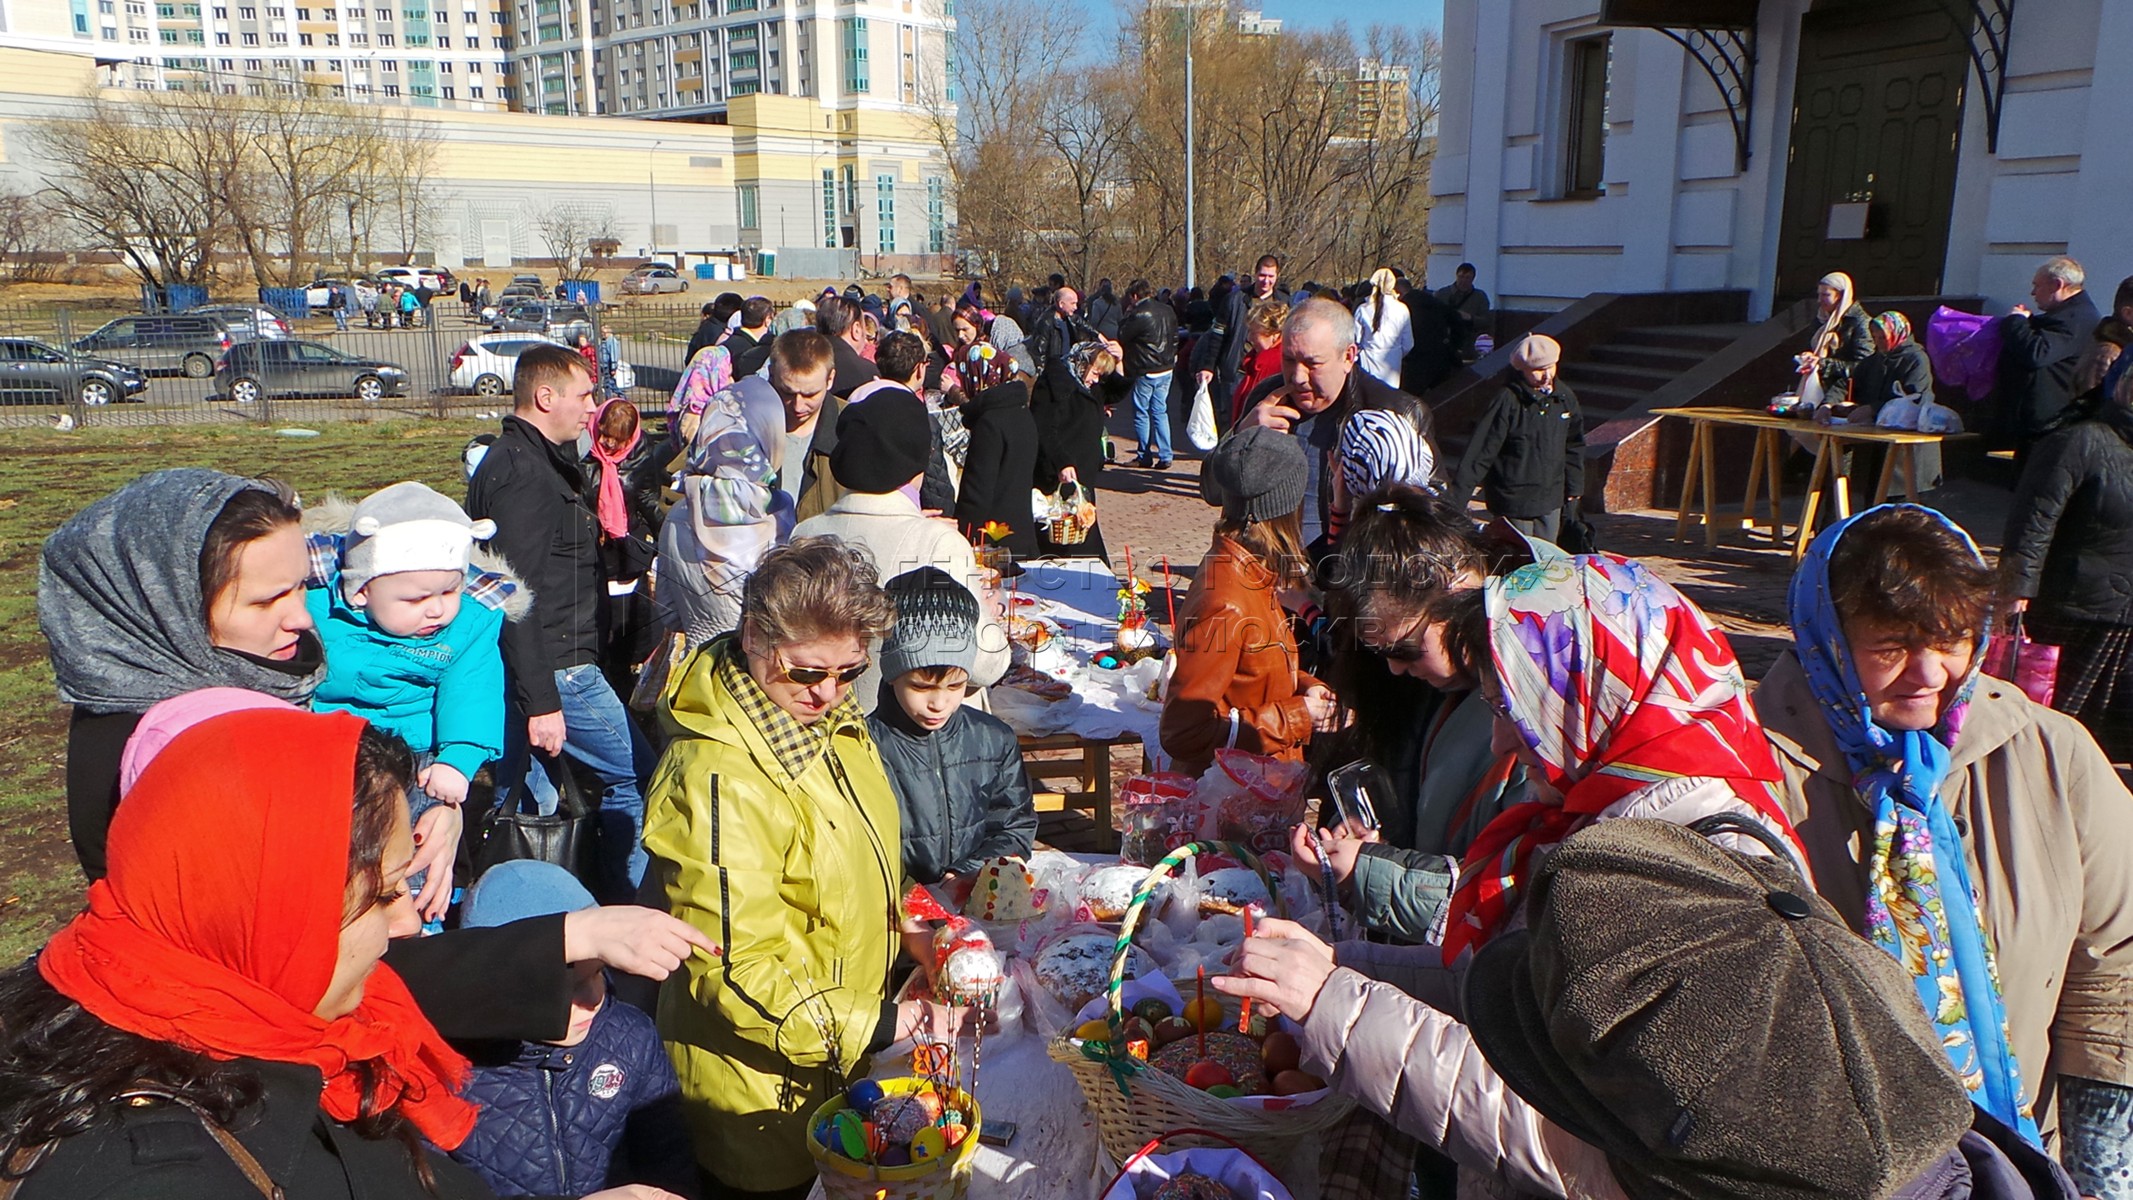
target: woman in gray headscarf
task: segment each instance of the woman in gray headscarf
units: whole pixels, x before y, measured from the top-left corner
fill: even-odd
[[[72,706],[67,765],[70,830],[85,873],[92,881],[104,874],[104,839],[118,796],[119,757],[142,713],[164,699],[202,688],[235,686],[305,705],[324,673],[323,651],[304,601],[310,564],[295,496],[280,483],[191,467],[147,474],[75,514],[45,542],[36,606],[62,701]]]

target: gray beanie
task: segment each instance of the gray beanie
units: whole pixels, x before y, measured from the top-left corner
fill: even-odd
[[[1270,520],[1298,512],[1304,500],[1308,479],[1307,453],[1301,440],[1290,434],[1254,426],[1223,439],[1202,467],[1202,496],[1210,503],[1219,505],[1225,517],[1255,522]]]
[[[889,579],[884,589],[895,608],[896,620],[881,647],[881,678],[890,682],[911,671],[924,668],[960,668],[968,672],[974,665],[977,651],[976,632],[979,617],[978,602],[970,589],[937,567],[924,566]]]
[[[342,546],[341,573],[343,588],[351,596],[377,576],[426,570],[466,571],[472,543],[493,536],[496,524],[489,520],[471,520],[459,505],[427,486],[416,482],[401,482],[375,492],[357,504]]]

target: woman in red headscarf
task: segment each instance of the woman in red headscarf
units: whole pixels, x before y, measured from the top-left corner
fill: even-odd
[[[90,886],[87,910],[56,934],[34,961],[0,976],[0,1157],[23,1180],[21,1200],[82,1195],[371,1197],[488,1196],[478,1179],[423,1145],[456,1147],[473,1125],[476,1110],[456,1094],[468,1068],[421,1012],[399,975],[379,963],[390,940],[418,924],[405,884],[414,850],[403,797],[414,771],[407,746],[350,715],[261,709],[216,716],[180,734],[143,772],[109,830],[109,875]],[[665,1195],[649,1189],[619,1189],[602,1197]]]

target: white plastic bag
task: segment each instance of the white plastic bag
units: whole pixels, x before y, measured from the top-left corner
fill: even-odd
[[[1918,398],[1910,393],[1897,396],[1884,404],[1876,414],[1875,423],[1879,428],[1901,430],[1914,430],[1918,428],[1922,414]]]
[[[1960,415],[1950,408],[1928,399],[1922,401],[1919,405],[1915,427],[1918,431],[1925,433],[1950,434],[1963,432],[1963,423]]]
[[[1209,383],[1203,380],[1199,383],[1193,402],[1186,432],[1188,440],[1195,450],[1204,453],[1213,450],[1219,440]]]
[[[1799,415],[1808,415],[1823,405],[1826,399],[1825,390],[1817,370],[1811,370],[1801,377],[1798,392],[1799,399],[1794,411]]]
[[[617,388],[626,391],[633,389],[636,385],[636,378],[633,365],[625,361],[617,363],[614,368],[614,383]]]

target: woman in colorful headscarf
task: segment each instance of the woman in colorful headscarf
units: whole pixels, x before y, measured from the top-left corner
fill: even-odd
[[[751,377],[706,399],[678,476],[681,496],[658,534],[659,589],[656,597],[669,626],[685,634],[690,649],[738,627],[743,587],[763,555],[789,533],[795,523],[791,495],[774,487],[783,446],[783,410],[776,392],[764,381]]]
[[[1497,707],[1496,739],[1526,763],[1531,792],[1481,829],[1460,868],[1439,943],[1398,949],[1346,943],[1330,948],[1293,922],[1267,921],[1241,951],[1237,974],[1215,980],[1218,990],[1265,1000],[1301,1024],[1303,1068],[1473,1173],[1542,1195],[1613,1195],[1602,1157],[1553,1126],[1506,1088],[1453,1015],[1466,953],[1518,924],[1523,890],[1545,853],[1573,833],[1597,821],[1633,816],[1684,824],[1719,818],[1714,840],[1746,854],[1801,857],[1776,800],[1778,769],[1766,745],[1730,644],[1695,605],[1640,565],[1605,555],[1540,560],[1461,593],[1446,631],[1447,650]]]
[[[20,1150],[35,1153],[20,1195],[296,1196],[479,1197],[491,1194],[472,1174],[425,1146],[457,1147],[474,1124],[475,1108],[457,1096],[468,1066],[432,1025],[399,975],[379,962],[391,937],[410,935],[419,924],[405,883],[414,853],[404,796],[414,771],[407,746],[352,716],[273,707],[216,715],[179,734],[145,768],[110,826],[108,875],[90,886],[87,910],[53,936],[35,960],[0,975],[0,1157],[21,1170]],[[606,1198],[665,1196],[652,1188],[602,1194]]]
[[[1805,376],[1814,375],[1824,392],[1824,404],[1843,400],[1853,369],[1874,352],[1866,311],[1857,303],[1851,278],[1842,272],[1831,272],[1817,283],[1816,294],[1818,326],[1807,351],[1795,357],[1804,390]]]
[[[1867,323],[1875,352],[1852,371],[1850,399],[1859,406],[1849,417],[1849,424],[1875,424],[1881,407],[1903,396],[1921,406],[1935,401],[1933,370],[1924,347],[1916,340],[1910,322],[1903,313],[1892,310],[1873,316]],[[1890,448],[1862,443],[1844,452],[1844,466],[1858,494],[1871,495]],[[1907,449],[1916,468],[1918,490],[1925,491],[1938,487],[1942,479],[1941,447],[1936,443]]]
[[[1978,675],[1991,622],[1995,577],[1963,530],[1928,508],[1888,504],[1823,531],[1795,577],[1790,598],[1795,648],[1775,663],[1756,696],[1784,775],[1784,808],[1798,826],[1820,892],[1857,929],[1909,966],[1977,1105],[2032,1137],[2060,1126],[2063,1159],[2089,1197],[2126,1196],[2124,1165],[2133,1159],[2133,863],[2133,799],[2087,733],[2072,719],[2030,702],[2010,685]]]

